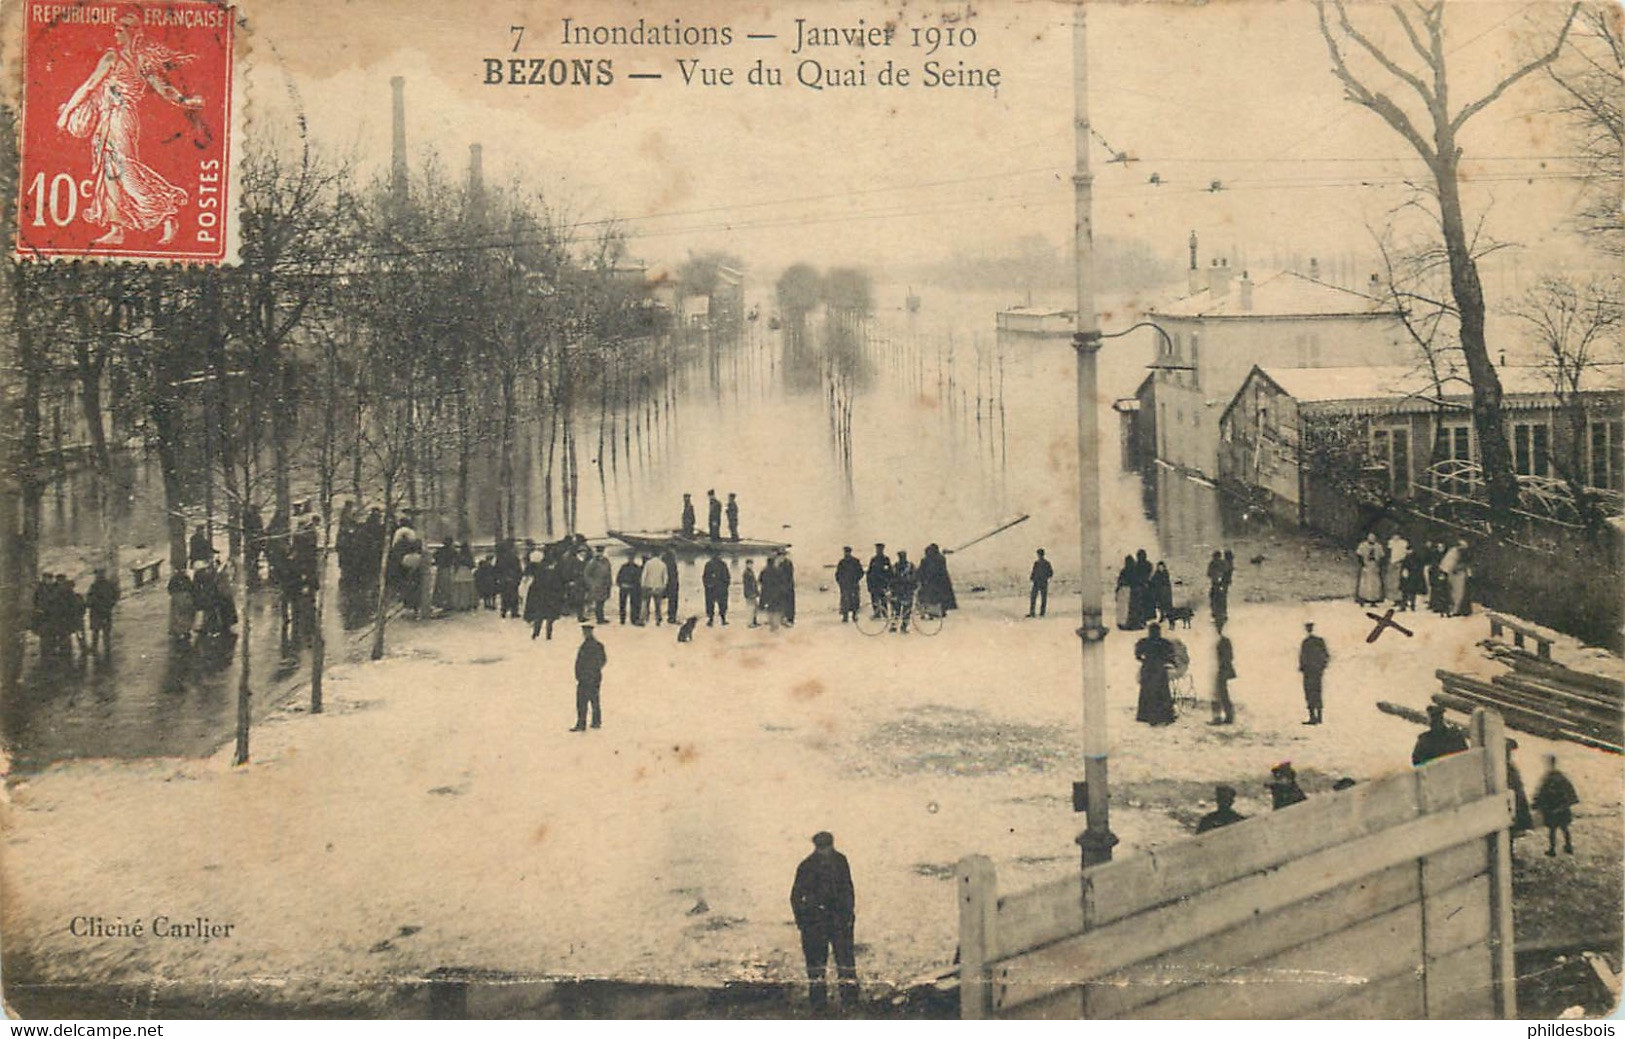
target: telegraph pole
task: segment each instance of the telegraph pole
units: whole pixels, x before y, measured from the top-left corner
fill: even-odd
[[[1089,161],[1090,137],[1086,0],[1078,0],[1074,9],[1075,236],[1076,322],[1073,343],[1076,361],[1081,611],[1082,681],[1086,830],[1078,836],[1083,868],[1109,861],[1117,839],[1109,828],[1108,745],[1106,700],[1105,637],[1102,608],[1100,505],[1100,448],[1096,356],[1102,342],[1095,301],[1092,231],[1092,178]]]

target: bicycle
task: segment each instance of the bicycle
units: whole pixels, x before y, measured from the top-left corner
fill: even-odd
[[[947,612],[941,604],[929,599],[917,598],[900,612],[897,605],[886,596],[867,607],[861,606],[855,619],[858,630],[866,636],[875,636],[889,631],[903,633],[912,632],[927,636],[933,636],[942,630]]]

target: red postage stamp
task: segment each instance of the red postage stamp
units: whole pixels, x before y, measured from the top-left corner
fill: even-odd
[[[228,6],[196,0],[133,3],[39,2],[26,3],[17,249],[21,257],[79,256],[218,263],[227,258],[234,15]]]

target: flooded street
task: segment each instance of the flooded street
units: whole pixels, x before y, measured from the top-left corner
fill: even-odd
[[[903,288],[883,289],[856,362],[836,373],[825,354],[831,337],[814,321],[799,348],[764,319],[750,324],[738,344],[700,344],[668,386],[654,387],[643,404],[578,417],[579,529],[585,533],[676,527],[681,493],[739,495],[742,536],[792,543],[801,594],[816,604],[844,544],[866,559],[876,541],[917,559],[927,544],[958,548],[1023,515],[1029,519],[948,556],[959,594],[1023,589],[1035,548],[1044,547],[1056,568],[1057,611],[1068,610],[1078,560],[1074,360],[1066,337],[999,336],[993,319],[1005,300],[923,290],[917,313],[903,307]],[[160,585],[133,590],[126,579],[110,657],[51,664],[31,658],[19,694],[5,706],[4,734],[14,767],[27,771],[67,758],[205,754],[231,736],[238,675],[236,640],[172,651],[164,634],[167,601]],[[1201,586],[1200,566],[1210,549],[1246,534],[1236,518],[1223,515],[1214,490],[1162,469],[1143,477],[1121,467],[1119,416],[1109,403],[1134,391],[1152,354],[1148,332],[1109,341],[1101,356],[1100,426],[1103,462],[1103,577],[1109,590],[1122,554],[1140,547],[1167,558],[1187,587]],[[275,592],[261,589],[250,597],[256,713],[263,713],[303,684],[310,650],[284,644],[277,633]],[[46,568],[86,571],[101,520],[86,506],[82,474],[46,500]],[[163,493],[155,462],[137,462],[130,496],[113,521],[129,562],[164,552]],[[542,498],[544,440],[538,423],[528,423],[519,438],[516,525],[539,539],[565,530],[557,513],[549,531]],[[476,539],[489,538],[502,507],[492,459],[475,473],[470,506]],[[339,608],[328,610],[328,644],[335,663],[359,657],[363,635],[346,635]],[[683,566],[683,611],[698,609],[698,564]],[[368,623],[368,604],[353,603],[347,619],[352,630]],[[421,531],[436,543],[446,531],[431,517]],[[411,639],[411,622],[395,625],[393,638]]]

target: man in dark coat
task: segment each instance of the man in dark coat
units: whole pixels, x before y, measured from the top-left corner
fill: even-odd
[[[213,564],[214,551],[204,525],[197,525],[190,540],[188,562],[194,564],[201,562]]]
[[[1048,587],[1054,573],[1052,564],[1045,558],[1045,549],[1039,547],[1036,551],[1036,558],[1031,569],[1030,578],[1029,618],[1037,616],[1041,617],[1047,614]]]
[[[1272,810],[1278,810],[1307,800],[1307,796],[1297,783],[1295,771],[1290,762],[1281,762],[1271,769],[1271,781],[1265,785],[1270,790],[1272,798]]]
[[[714,626],[715,616],[720,613],[722,624],[727,627],[727,615],[731,577],[730,569],[717,552],[713,552],[702,572],[702,586],[704,592],[707,626]]]
[[[1438,758],[1467,751],[1469,747],[1465,735],[1445,721],[1445,707],[1432,703],[1427,709],[1429,726],[1416,740],[1411,757],[1413,766],[1420,766]]]
[[[892,570],[888,593],[892,610],[889,630],[897,630],[900,622],[902,633],[908,633],[918,584],[918,570],[908,559],[906,551],[899,550],[896,563]]]
[[[1227,568],[1219,550],[1214,550],[1206,571],[1210,584],[1209,598],[1210,612],[1216,623],[1227,618],[1228,590]]]
[[[666,620],[670,623],[677,623],[680,586],[676,553],[669,547],[661,556],[666,569],[666,581],[665,598]]]
[[[628,623],[628,612],[630,606],[631,622],[637,625],[640,616],[641,570],[636,553],[628,553],[627,560],[621,565],[616,574],[615,583],[619,593],[619,623],[623,625]]]
[[[591,727],[595,729],[601,727],[601,715],[600,696],[602,672],[607,662],[607,653],[603,644],[595,640],[593,624],[582,625],[583,640],[578,650],[575,665],[575,674],[577,687],[576,702],[577,721],[571,732],[584,732],[588,725],[587,718],[589,706],[591,710]]]
[[[839,591],[839,603],[841,622],[856,621],[860,602],[859,588],[864,572],[862,564],[856,559],[850,546],[844,546],[842,559],[835,566],[835,578]]]
[[[523,567],[513,542],[510,538],[498,546],[494,568],[497,589],[500,599],[500,618],[520,617],[519,587],[523,573]]]
[[[729,532],[729,541],[740,541],[739,530],[739,508],[735,492],[729,492],[725,509]]]
[[[1555,857],[1557,831],[1562,830],[1565,853],[1573,855],[1573,848],[1569,828],[1572,821],[1572,807],[1579,802],[1576,791],[1567,777],[1557,769],[1555,754],[1546,754],[1545,761],[1547,770],[1541,781],[1531,802],[1534,809],[1541,813],[1542,821],[1548,831],[1548,849],[1545,854],[1549,857]]]
[[[1224,630],[1225,622],[1223,616],[1215,615],[1214,619],[1217,634],[1216,651],[1216,665],[1211,725],[1233,724],[1234,720],[1234,709],[1228,689],[1228,682],[1236,676],[1233,647]]]
[[[681,530],[684,537],[692,537],[695,531],[696,523],[696,513],[689,493],[684,493],[681,514]]]
[[[1135,720],[1155,726],[1171,724],[1176,718],[1169,683],[1168,670],[1174,659],[1173,644],[1162,637],[1160,625],[1153,623],[1148,626],[1147,635],[1135,644],[1135,657],[1140,662],[1139,681],[1140,690]]]
[[[858,993],[854,946],[855,898],[850,869],[846,857],[834,849],[834,838],[827,831],[813,835],[814,851],[798,865],[790,897],[794,919],[800,933],[809,981],[809,1002],[813,1013],[823,1015],[828,1009],[827,962],[833,948],[842,1006],[849,1009],[855,1005]]]
[[[524,612],[524,619],[532,623],[532,640],[537,639],[545,625],[547,639],[551,640],[554,624],[564,612],[566,595],[563,575],[556,552],[551,548],[544,553],[544,558],[536,570],[526,593]]]
[[[110,650],[113,612],[121,593],[117,584],[108,579],[103,569],[98,568],[85,596],[89,619],[90,649]]]
[[[938,616],[958,607],[945,557],[938,545],[934,543],[927,546],[918,568],[919,598],[923,608],[931,608]]]
[[[781,552],[779,558],[780,603],[785,623],[794,626],[796,613],[796,596],[794,564],[787,552]]]
[[[1317,725],[1323,723],[1323,675],[1330,663],[1330,656],[1325,641],[1314,633],[1314,623],[1305,623],[1306,636],[1301,643],[1298,669],[1302,674],[1303,687],[1309,718],[1302,724]]]
[[[1216,810],[1203,816],[1197,825],[1196,833],[1200,834],[1238,822],[1243,821],[1246,817],[1233,810],[1233,803],[1237,793],[1233,787],[1221,784],[1215,787]]]
[[[721,536],[722,508],[721,502],[717,498],[714,490],[707,490],[708,506],[708,530],[711,540],[719,540]]]
[[[885,552],[885,544],[875,543],[875,552],[868,563],[866,574],[866,583],[871,599],[871,606],[875,616],[884,616],[888,608],[888,600],[893,570],[891,561]]]

